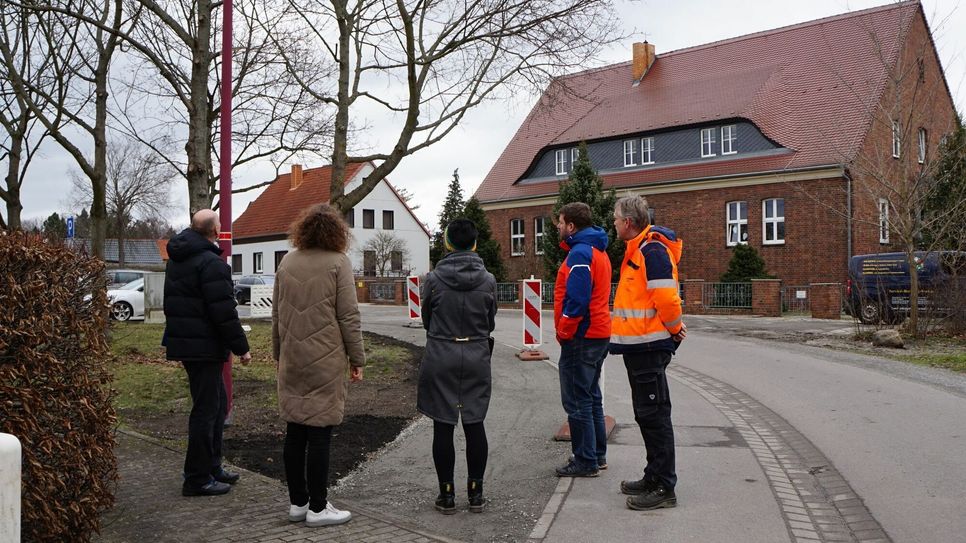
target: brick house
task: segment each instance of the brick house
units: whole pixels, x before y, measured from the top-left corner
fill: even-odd
[[[634,43],[632,61],[570,75],[552,82],[476,191],[501,246],[510,278],[517,279],[543,267],[537,250],[559,187],[573,166],[579,143],[586,141],[592,165],[619,195],[645,194],[657,223],[673,228],[686,243],[681,269],[684,278],[716,281],[726,269],[732,247],[740,243],[752,244],[764,258],[769,271],[788,285],[845,281],[850,255],[899,250],[890,243],[889,212],[896,196],[868,166],[875,163],[891,184],[935,154],[942,136],[954,127],[954,104],[920,3],[902,2],[656,55],[654,44]]]
[[[301,165],[292,165],[289,173],[279,175],[246,209],[232,224],[234,241],[231,265],[234,274],[274,274],[280,260],[292,247],[287,238],[288,228],[303,209],[315,204],[329,201],[331,181],[331,166],[303,169]],[[429,232],[396,190],[387,180],[383,180],[353,208],[347,211],[345,216],[352,234],[348,255],[357,276],[376,276],[375,252],[365,250],[366,243],[380,232],[387,232],[404,241],[408,254],[408,258],[401,252],[391,254],[387,274],[397,276],[429,272]],[[371,163],[349,163],[346,170],[346,192],[356,188],[375,167]]]

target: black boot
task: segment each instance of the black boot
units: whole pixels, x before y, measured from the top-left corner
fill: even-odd
[[[672,508],[677,506],[675,491],[666,487],[660,483],[653,483],[651,487],[644,493],[630,496],[626,499],[626,504],[629,509],[644,511],[662,508]]]
[[[447,515],[456,513],[454,484],[450,481],[445,483],[440,483],[440,493],[435,502],[435,508],[442,513]]]
[[[483,479],[468,479],[467,485],[469,502],[469,510],[474,513],[482,513],[486,504],[486,500],[483,495]]]

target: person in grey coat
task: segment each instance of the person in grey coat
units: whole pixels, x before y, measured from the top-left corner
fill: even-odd
[[[478,233],[473,221],[458,218],[447,226],[444,236],[448,253],[427,276],[422,285],[422,318],[427,336],[425,352],[419,371],[417,399],[417,410],[434,420],[433,457],[440,488],[434,507],[444,514],[456,513],[454,479],[455,453],[453,438],[455,427],[461,418],[466,439],[469,508],[471,512],[481,513],[485,506],[482,484],[488,453],[484,424],[491,394],[490,360],[492,351],[491,334],[495,326],[496,302],[496,282],[494,276],[486,271],[483,261],[475,251]]]

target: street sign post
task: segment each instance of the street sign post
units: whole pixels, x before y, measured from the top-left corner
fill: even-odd
[[[75,236],[75,222],[73,216],[68,216],[66,220],[66,237],[69,239],[73,239]]]

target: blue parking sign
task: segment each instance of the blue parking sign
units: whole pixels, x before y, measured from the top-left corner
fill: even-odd
[[[74,238],[75,233],[74,216],[68,216],[66,220],[67,238],[71,239]]]

